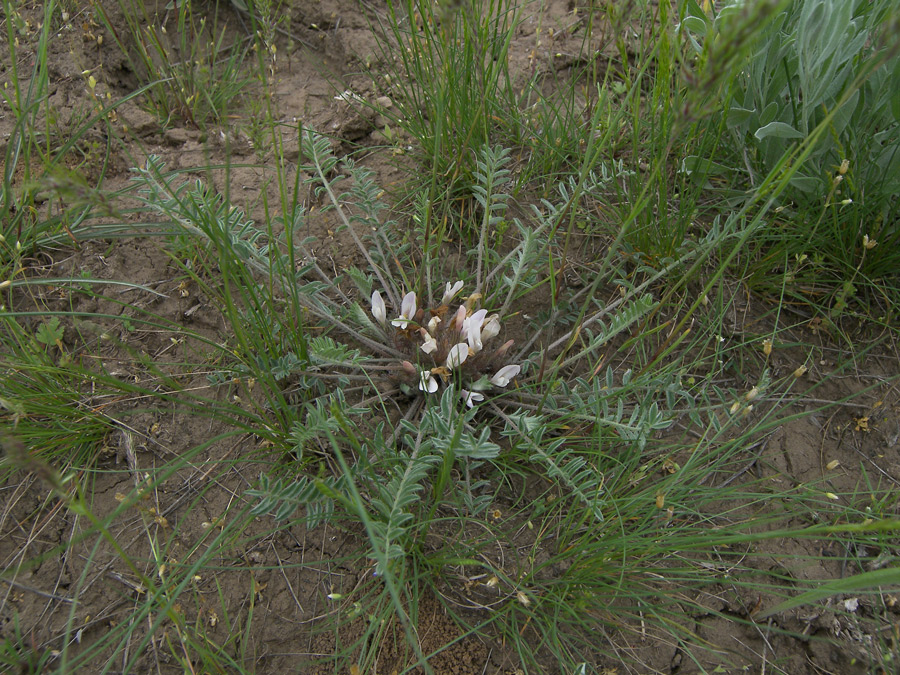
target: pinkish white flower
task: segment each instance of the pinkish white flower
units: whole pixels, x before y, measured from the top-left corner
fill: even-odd
[[[372,295],[371,301],[372,313],[375,318],[382,326],[386,326],[386,309],[385,304],[381,296],[380,292],[376,290]]]
[[[452,327],[460,332],[460,339],[465,339],[465,334],[464,334],[466,318],[466,310],[464,306],[460,306],[457,311],[452,320]]]
[[[426,393],[435,393],[438,388],[438,384],[431,371],[429,370],[425,370],[420,373],[420,380],[418,385],[418,389]]]
[[[468,344],[473,354],[477,353],[481,350],[483,345],[482,343],[481,326],[479,322],[468,321],[466,333]]]
[[[499,334],[500,330],[500,323],[498,315],[494,315],[488,316],[481,328],[481,337],[483,342],[487,341]]]
[[[462,399],[469,408],[473,408],[476,403],[484,400],[484,396],[480,393],[476,392],[471,392],[462,388],[460,391],[460,395]]]
[[[446,361],[446,367],[451,370],[460,366],[467,358],[469,349],[467,344],[463,343],[459,343],[450,349]]]
[[[490,380],[491,384],[502,388],[507,386],[511,380],[517,376],[521,369],[520,365],[506,365],[499,370]]]
[[[454,285],[447,281],[444,293],[441,300],[441,305],[446,305],[450,303],[457,294],[463,288],[463,281],[459,280]]]
[[[463,328],[460,334],[460,339],[467,339],[473,352],[476,353],[482,349],[481,328],[488,310],[482,309],[474,313],[463,321]]]
[[[424,329],[420,329],[420,334],[423,338],[424,342],[421,346],[421,350],[427,354],[431,354],[433,352],[437,349],[437,343],[435,337],[428,332]]]
[[[416,302],[416,296],[414,292],[409,292],[403,297],[401,308],[401,314],[399,318],[391,321],[391,324],[395,327],[403,329],[407,328],[408,324],[413,321],[417,309]]]

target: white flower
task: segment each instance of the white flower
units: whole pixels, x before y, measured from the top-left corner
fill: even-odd
[[[424,343],[421,347],[422,351],[427,354],[431,354],[433,352],[437,349],[437,343],[435,338],[424,329],[420,329],[420,333],[424,339]]]
[[[469,346],[473,354],[479,352],[482,348],[481,325],[477,322],[469,322],[467,330],[467,338]]]
[[[410,292],[405,295],[402,301],[401,314],[399,318],[391,321],[391,324],[396,327],[403,329],[412,321],[416,313],[416,296],[414,292]]]
[[[459,366],[464,363],[468,356],[468,345],[464,343],[459,343],[450,349],[446,361],[446,367],[451,370]]]
[[[487,315],[487,309],[480,309],[472,314],[469,318],[470,325],[478,324],[479,330],[484,322]]]
[[[468,341],[469,345],[475,354],[482,349],[481,328],[488,310],[482,309],[474,313],[463,322],[464,328],[460,336],[461,338],[465,337]]]
[[[494,385],[502,388],[507,386],[511,380],[517,376],[521,369],[520,365],[508,365],[501,368],[494,376],[490,378],[490,382]]]
[[[386,326],[386,309],[385,304],[381,296],[380,292],[376,290],[372,295],[371,301],[372,313],[376,319],[382,326]]]
[[[420,379],[418,387],[421,391],[428,393],[432,393],[436,392],[438,388],[438,384],[430,370],[425,370],[420,373]]]
[[[473,408],[476,402],[484,401],[484,397],[482,394],[475,392],[471,392],[464,389],[460,389],[460,395],[462,399],[469,408]]]
[[[441,302],[442,305],[448,305],[453,299],[463,286],[463,281],[460,280],[451,286],[450,282],[446,282],[445,290]]]
[[[495,314],[487,318],[483,324],[481,330],[481,334],[482,342],[489,340],[499,334],[500,330],[500,325],[499,316]]]

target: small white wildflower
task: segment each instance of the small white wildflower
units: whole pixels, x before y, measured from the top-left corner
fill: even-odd
[[[437,343],[435,338],[429,333],[424,329],[420,329],[420,333],[424,340],[421,350],[427,354],[433,353],[437,348]]]
[[[478,324],[480,330],[481,326],[482,327],[487,316],[487,309],[480,309],[472,314],[469,318],[470,325]]]
[[[481,350],[483,345],[482,342],[481,329],[479,323],[470,323],[467,330],[467,338],[468,344],[473,354],[477,353]]]
[[[385,304],[381,296],[380,292],[376,290],[372,295],[371,301],[372,313],[375,318],[382,326],[386,326],[386,317],[387,317]]]
[[[447,281],[444,293],[440,304],[445,305],[450,303],[463,286],[463,281],[459,280],[454,285]]]
[[[435,393],[438,388],[438,384],[430,370],[425,370],[420,373],[420,381],[418,386],[419,390],[428,393]]]
[[[460,391],[460,395],[462,399],[469,408],[473,408],[476,402],[484,401],[484,396],[477,392],[471,392],[462,388]]]
[[[446,367],[451,370],[459,366],[464,363],[468,356],[468,345],[464,343],[459,343],[450,349],[446,361]]]
[[[401,314],[399,318],[391,321],[391,324],[395,327],[403,329],[407,328],[407,325],[413,320],[416,313],[416,296],[414,292],[409,292],[403,297],[401,308]]]
[[[500,325],[499,316],[495,314],[488,317],[487,318],[481,328],[481,336],[482,342],[486,342],[500,333]]]
[[[481,329],[487,311],[483,309],[476,312],[465,321],[466,331],[466,338],[473,353],[479,352],[483,348]]]
[[[490,378],[490,382],[494,385],[503,388],[507,386],[511,380],[517,376],[521,369],[520,365],[508,365],[501,368],[494,376]]]

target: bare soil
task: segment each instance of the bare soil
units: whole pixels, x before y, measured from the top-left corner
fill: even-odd
[[[375,585],[359,532],[326,525],[307,531],[302,525],[274,532],[270,521],[248,517],[245,529],[197,572],[182,615],[217,644],[231,641],[245,668],[258,672],[359,673],[334,655],[367,634],[365,614],[336,631],[330,619],[353,608],[327,600],[328,593],[357,598]],[[157,485],[145,501],[115,519],[110,534],[133,560],[146,561],[146,571],[196,564],[216,534],[220,516],[240,501],[272,461],[252,434],[228,435],[225,422],[186,413],[175,401],[167,408],[126,398],[88,403],[104,410],[110,425],[92,472],[85,473],[91,508],[101,519],[120,506],[118,499],[174,457],[189,457],[188,466]],[[17,473],[0,488],[0,561],[7,572],[0,587],[0,635],[15,642],[17,633],[39,652],[58,649],[68,626],[77,627],[73,654],[90,648],[98,636],[122,629],[131,621],[142,590],[109,543],[79,537],[88,525],[49,496],[49,488],[34,476]],[[815,344],[807,400],[793,405],[820,409],[824,400],[842,404],[779,426],[762,445],[748,451],[747,477],[764,478],[789,486],[816,485],[842,496],[859,492],[876,515],[898,517],[895,494],[900,476],[900,397],[888,380],[900,370],[897,353],[883,348],[835,377],[834,370],[853,354],[812,321],[795,327],[797,344]],[[763,600],[731,587],[726,577],[707,599],[708,615],[684,615],[684,625],[717,650],[692,658],[677,643],[636,626],[617,634],[597,630],[598,651],[617,651],[631,662],[599,661],[604,673],[780,672],[793,674],[862,673],[877,669],[880,650],[897,634],[900,606],[893,597],[887,614],[871,596],[860,597],[853,613],[798,609],[777,618],[774,625],[794,632],[794,638],[771,632],[772,624],[747,621]],[[151,376],[133,356],[144,354],[189,386],[205,386],[202,376],[178,372],[178,364],[201,362],[194,344],[179,340],[178,331],[123,327],[146,310],[214,340],[227,339],[219,311],[200,289],[188,286],[169,249],[153,238],[90,242],[43,252],[28,262],[32,278],[87,277],[135,282],[162,294],[109,290],[105,297],[38,286],[13,298],[17,308],[105,313],[122,318],[96,329],[116,333],[98,352],[107,371],[146,384]],[[333,136],[338,150],[372,148],[362,156],[387,189],[404,179],[397,155],[379,147],[384,139],[376,116],[334,97],[346,88],[370,102],[380,95],[363,67],[382,68],[369,21],[380,9],[346,0],[292,0],[289,29],[298,39],[279,38],[274,91],[286,159],[298,161],[296,119]],[[105,189],[126,186],[130,169],[150,153],[164,157],[168,167],[195,171],[260,220],[266,203],[277,204],[265,150],[254,148],[249,120],[236,116],[231,127],[200,129],[174,118],[166,128],[136,98],[119,105],[114,139],[98,124],[83,138],[80,171],[90,184],[102,176]],[[51,41],[49,103],[54,111],[53,129],[58,139],[73,131],[96,107],[96,98],[117,100],[134,92],[138,80],[91,6],[85,6],[56,28]],[[464,580],[447,579],[442,596],[427,596],[411,611],[420,643],[436,674],[521,673],[518,656],[490,635],[464,637],[446,607],[479,621],[478,602],[466,604]],[[573,5],[553,0],[522,22],[513,45],[511,63],[520,76],[570,68],[581,46],[578,31],[568,31]],[[832,541],[775,540],[759,546],[757,558],[789,579],[839,578],[858,570],[847,569],[848,551]],[[142,617],[120,659],[140,653],[134,672],[202,671],[203,664],[176,663],[169,646],[178,627],[162,617]],[[316,255],[337,272],[355,261],[355,248],[326,216],[311,219]],[[414,660],[399,625],[382,628],[376,673],[400,673]],[[22,12],[32,24],[20,34],[18,74],[30,73],[41,10],[38,3]],[[763,302],[754,302],[735,318],[735,329],[761,332],[754,322],[767,311]],[[791,372],[806,356],[787,346],[771,362],[780,374]],[[63,341],[73,352],[85,347],[91,327],[68,325]],[[220,2],[219,11],[236,37],[248,31],[247,19]],[[4,151],[16,120],[8,109],[0,115],[0,151]],[[115,1],[98,3],[124,35],[127,31]],[[12,77],[4,47],[0,80]],[[110,654],[98,653],[92,662],[98,672]],[[227,174],[200,168],[233,163]],[[99,83],[92,93],[84,72],[90,71]],[[662,584],[660,591],[676,595],[681,589]],[[71,591],[81,588],[73,616]],[[549,662],[545,672],[560,672]]]

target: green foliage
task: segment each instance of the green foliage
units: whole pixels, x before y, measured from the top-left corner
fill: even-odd
[[[872,282],[893,276],[897,268],[896,251],[900,242],[897,193],[900,188],[900,49],[897,7],[891,0],[861,1],[812,0],[792,3],[761,31],[752,54],[740,64],[723,104],[727,111],[725,122],[733,147],[744,156],[742,171],[755,188],[759,178],[776,170],[785,155],[797,142],[809,138],[814,142],[796,166],[782,196],[789,216],[772,236],[761,241],[765,246],[756,281],[770,290],[782,284],[770,274],[773,267],[786,274],[785,260],[814,255],[813,265],[801,276],[788,279],[788,293],[793,293],[794,284],[821,287],[834,297],[831,314],[839,316],[856,293],[855,281]],[[719,27],[742,12],[740,3],[728,4],[715,19],[694,15],[686,25],[698,28],[694,34],[706,45],[720,38]],[[873,300],[892,304],[896,290],[874,289]],[[880,244],[876,250],[863,250],[863,236]]]
[[[378,564],[378,572],[385,573],[383,565],[411,554],[415,533],[428,525],[426,514],[435,505],[422,497],[426,481],[438,465],[443,463],[445,476],[458,459],[466,462],[496,458],[500,447],[490,441],[490,431],[487,426],[476,432],[473,428],[477,411],[465,409],[454,386],[447,387],[438,402],[428,406],[418,423],[402,420],[396,434],[408,451],[386,443],[385,427],[381,423],[368,441],[353,440],[361,461],[351,466],[351,473],[339,477],[311,480],[304,476],[294,480],[261,478],[261,486],[246,493],[261,500],[252,510],[256,516],[272,512],[277,521],[292,517],[297,508],[304,507],[306,524],[311,528],[331,516],[336,501],[343,506],[346,515],[361,518],[360,509],[364,510],[371,529],[371,556]],[[335,438],[338,431],[352,439],[364,438],[368,436],[358,424],[351,424],[347,415],[365,414],[365,409],[347,407],[341,394],[337,394],[329,404],[320,401],[307,406],[309,412],[303,424],[297,424],[292,435],[298,445],[309,443],[314,436]],[[466,485],[462,499],[472,508],[475,516],[487,506],[483,497],[473,497],[473,485]],[[365,501],[357,501],[347,482],[352,480]],[[458,486],[441,484],[452,492],[446,497],[452,501],[457,498]],[[478,483],[474,489],[482,489],[486,484]]]
[[[35,339],[42,344],[48,347],[61,344],[61,340],[63,336],[63,329],[59,323],[59,319],[56,315],[49,319],[40,325],[35,333]]]
[[[733,85],[727,124],[737,143],[747,143],[753,151],[756,170],[766,174],[777,164],[790,140],[805,138],[823,121],[829,128],[792,180],[785,198],[819,204],[831,194],[835,173],[843,160],[849,160],[855,173],[872,171],[872,176],[884,176],[878,191],[888,195],[900,188],[896,130],[900,122],[900,63],[896,55],[897,45],[885,42],[886,15],[894,3],[884,2],[817,0],[794,3],[768,27]]]

